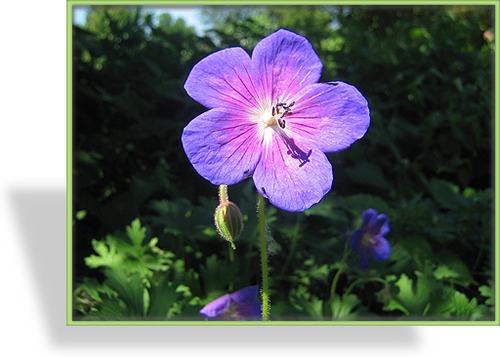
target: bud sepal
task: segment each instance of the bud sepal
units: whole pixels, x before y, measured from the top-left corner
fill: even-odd
[[[221,185],[220,190],[220,203],[215,210],[214,221],[218,232],[224,239],[230,243],[232,248],[236,249],[234,242],[243,231],[243,218],[240,210],[237,205],[229,200],[227,194],[227,186]]]

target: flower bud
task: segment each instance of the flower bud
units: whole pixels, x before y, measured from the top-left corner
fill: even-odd
[[[243,218],[241,213],[237,205],[230,201],[226,201],[220,203],[216,209],[214,219],[216,228],[221,236],[230,243],[233,249],[235,249],[234,241],[241,233],[243,229]]]

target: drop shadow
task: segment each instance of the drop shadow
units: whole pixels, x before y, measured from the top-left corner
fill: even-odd
[[[37,300],[45,321],[45,332],[49,341],[57,347],[80,348],[113,348],[119,346],[134,348],[155,347],[180,348],[207,348],[223,346],[238,348],[272,348],[351,347],[371,349],[377,348],[405,350],[409,347],[419,345],[417,328],[413,326],[250,326],[79,326],[66,326],[66,276],[67,272],[66,241],[66,193],[64,188],[19,188],[10,190],[9,196],[22,237],[22,245],[26,254],[26,263],[31,273],[32,282],[38,295]]]

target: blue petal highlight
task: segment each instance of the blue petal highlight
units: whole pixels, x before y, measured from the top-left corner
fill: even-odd
[[[211,320],[259,320],[261,317],[261,305],[258,298],[259,294],[259,289],[258,285],[253,285],[241,289],[233,293],[224,295],[211,302],[200,310],[200,314]]]

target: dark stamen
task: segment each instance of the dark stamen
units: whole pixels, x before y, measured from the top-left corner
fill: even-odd
[[[290,108],[288,106],[282,114],[280,118],[281,119],[287,114],[290,112]]]
[[[278,119],[278,123],[281,128],[284,129],[286,124],[285,125],[285,120],[283,119],[287,114],[291,113],[291,109],[290,109],[295,103],[295,101],[293,101],[289,104],[288,104],[284,102],[279,102],[278,98],[276,98],[276,103],[274,107],[272,109],[272,113],[274,117],[277,114],[281,114],[279,118]],[[280,108],[284,109],[283,113],[280,112]]]

